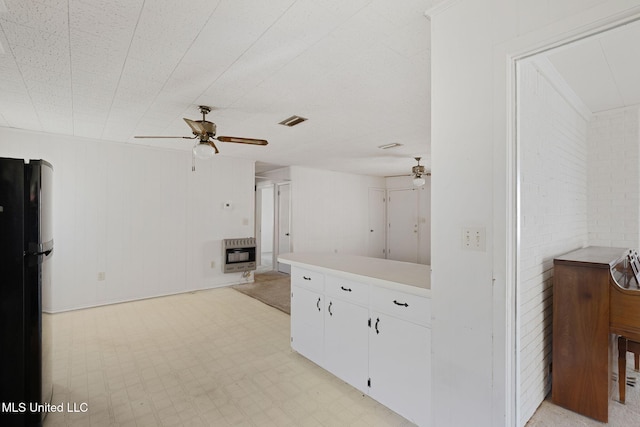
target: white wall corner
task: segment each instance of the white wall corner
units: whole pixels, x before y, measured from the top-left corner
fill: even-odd
[[[583,101],[568,84],[547,57],[543,55],[537,55],[530,60],[533,65],[549,82],[560,95],[588,122],[593,118],[593,114]]]
[[[426,10],[425,10],[424,14],[429,20],[435,16],[446,10],[461,0],[432,0],[432,6]]]

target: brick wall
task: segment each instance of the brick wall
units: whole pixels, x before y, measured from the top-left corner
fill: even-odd
[[[587,220],[588,177],[587,122],[554,88],[546,78],[531,64],[521,64],[519,99],[519,134],[521,198],[520,219],[521,223],[520,250],[520,275],[518,292],[520,328],[519,358],[520,362],[520,425],[524,425],[550,390],[550,374],[552,331],[552,299],[553,257],[585,245],[588,237]]]
[[[594,115],[588,126],[588,216],[589,244],[593,245],[632,248],[638,248],[640,244],[640,194],[639,151],[640,147],[639,128],[639,107],[635,106],[627,108],[614,110]]]

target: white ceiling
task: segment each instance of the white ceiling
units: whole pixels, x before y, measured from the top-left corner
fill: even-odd
[[[215,107],[208,119],[217,123],[219,135],[269,139],[268,147],[218,143],[222,155],[238,156],[280,165],[299,165],[382,176],[408,173],[419,155],[430,170],[430,56],[429,21],[424,15],[432,0],[192,0],[188,2],[165,0],[0,0],[0,126],[189,150],[193,142],[180,139],[133,139],[134,135],[191,135],[182,118],[199,119],[198,104]],[[276,124],[295,113],[310,120],[290,129]],[[376,147],[393,141],[404,146],[384,151]]]
[[[581,99],[589,110],[594,113],[612,109],[640,104],[640,23],[635,22],[580,41],[551,52],[546,56],[565,81]]]

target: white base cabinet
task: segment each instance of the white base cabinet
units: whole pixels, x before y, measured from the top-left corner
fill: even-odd
[[[368,308],[334,298],[328,298],[325,313],[325,334],[324,345],[325,357],[323,367],[346,382],[367,394],[368,367],[366,361],[368,357],[368,321],[369,317]]]
[[[291,345],[294,350],[303,355],[317,364],[322,366],[324,361],[324,318],[323,314],[324,306],[323,295],[300,286],[292,286],[291,319],[296,319],[291,324]]]
[[[431,412],[430,401],[431,354],[430,350],[431,332],[429,328],[373,311],[372,320],[377,327],[370,329],[369,354],[370,396],[374,399],[421,426],[428,425]]]
[[[291,272],[292,293],[291,300],[291,345],[294,350],[419,426],[429,426],[431,414],[431,335],[430,324],[431,302],[430,298],[375,285],[368,285],[366,277],[356,281],[293,266]]]

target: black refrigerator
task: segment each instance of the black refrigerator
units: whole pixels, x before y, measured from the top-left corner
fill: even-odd
[[[0,158],[0,426],[42,426],[52,394],[50,309],[51,305],[51,259],[53,252],[52,219],[52,165],[43,160],[31,160]]]

